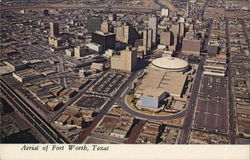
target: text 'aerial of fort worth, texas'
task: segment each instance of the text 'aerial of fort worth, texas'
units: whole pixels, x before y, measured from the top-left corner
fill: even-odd
[[[250,0],[1,0],[1,16],[0,20],[1,30],[0,56],[1,138],[1,143],[52,143],[117,144],[250,144]]]

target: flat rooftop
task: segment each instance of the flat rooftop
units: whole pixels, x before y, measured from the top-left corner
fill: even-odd
[[[23,70],[15,72],[16,75],[22,78],[31,77],[31,76],[42,75],[40,73],[33,69],[27,69]]]
[[[21,66],[25,66],[25,64],[21,61],[16,59],[12,59],[14,60],[10,60],[6,62],[12,65],[17,67]]]
[[[187,76],[181,73],[177,72],[173,72],[159,71],[155,69],[151,68],[150,67],[147,71],[148,74],[143,78],[141,85],[140,85],[138,90],[141,90],[142,92],[147,91],[145,92],[152,90],[150,91],[154,91],[157,93],[150,93],[153,95],[159,95],[158,90],[161,91],[163,91],[162,90],[167,92],[172,96],[180,96],[181,94],[186,81]],[[142,93],[145,94],[149,94],[147,93]]]
[[[114,33],[108,32],[97,31],[95,32],[94,33],[105,36],[112,35],[116,35]]]
[[[0,66],[0,75],[3,75],[8,74],[13,72],[13,71],[10,67],[6,66]]]

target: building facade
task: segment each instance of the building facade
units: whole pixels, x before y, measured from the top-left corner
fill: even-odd
[[[135,68],[137,64],[137,55],[136,51],[131,48],[127,47],[125,50],[121,51],[120,57],[116,55],[111,57],[111,69],[115,69],[124,71],[126,72],[130,72],[134,71]]]
[[[101,26],[101,31],[104,32],[110,32],[110,26],[106,21],[102,23]]]
[[[106,32],[97,31],[93,33],[92,34],[92,42],[96,43],[102,46],[101,49],[102,47],[102,52],[103,52],[108,49],[115,49],[115,35],[114,33]]]
[[[150,28],[148,28],[144,30],[143,33],[143,45],[147,51],[151,50],[152,48],[153,33],[153,30]]]
[[[87,29],[89,33],[92,33],[96,31],[101,31],[102,17],[97,16],[93,16],[89,15],[87,18]]]
[[[174,38],[172,32],[168,31],[164,31],[160,33],[160,44],[168,46],[173,45],[173,42]]]
[[[131,25],[127,25],[128,24],[115,28],[116,40],[117,41],[124,43],[131,44],[133,44],[137,37],[136,36],[137,34],[135,28]]]
[[[157,45],[156,44],[157,42],[157,38],[158,24],[158,18],[154,16],[150,17],[149,18],[149,29],[150,27],[153,31],[153,39],[152,40],[153,44]]]
[[[201,43],[200,40],[194,39],[183,39],[182,44],[182,54],[187,55],[191,55],[198,56],[200,55],[201,45],[200,47]]]
[[[57,23],[50,22],[50,35],[51,37],[55,37],[59,36],[59,24]]]

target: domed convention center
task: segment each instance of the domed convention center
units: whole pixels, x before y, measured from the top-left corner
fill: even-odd
[[[158,58],[152,61],[152,67],[158,70],[164,71],[179,72],[183,72],[187,71],[189,66],[187,62],[181,59],[173,57],[160,57],[162,58]]]
[[[166,115],[169,113],[176,114],[182,111],[186,108],[186,104],[189,91],[190,87],[189,83],[191,82],[192,76],[188,76],[194,74],[194,69],[186,61],[179,58],[173,57],[160,57],[162,58],[157,58],[152,61],[149,67],[145,70],[143,76],[139,77],[136,83],[132,97],[133,99],[134,105],[130,105],[137,111],[141,113],[146,113],[146,112],[154,114],[154,116],[159,115]]]

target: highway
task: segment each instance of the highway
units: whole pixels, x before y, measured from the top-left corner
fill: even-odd
[[[187,109],[188,111],[187,116],[184,121],[183,126],[182,126],[184,130],[183,131],[182,136],[180,140],[180,144],[187,144],[188,142],[189,137],[193,122],[194,118],[195,111],[196,105],[197,100],[200,86],[202,75],[203,70],[203,66],[205,59],[204,57],[201,57],[201,60],[198,68],[197,71],[193,85],[191,92],[191,96],[189,101]]]
[[[230,54],[230,38],[228,24],[228,19],[226,19],[226,28],[227,44],[227,57],[229,62],[228,63],[228,68],[227,72],[228,78],[228,88],[229,106],[229,136],[231,144],[235,144],[236,142],[236,121],[237,119],[235,115],[234,97],[233,89],[232,84],[232,80],[233,78],[231,73],[232,63],[232,58]]]
[[[50,143],[68,143],[68,142],[65,137],[64,137],[55,129],[41,116],[26,102],[22,99],[22,97],[15,92],[6,82],[1,79],[0,81],[1,83],[0,87],[2,92],[4,93],[15,106],[34,126]]]

